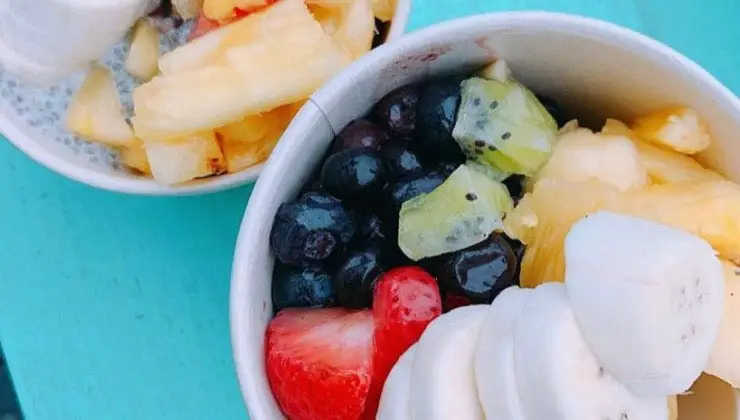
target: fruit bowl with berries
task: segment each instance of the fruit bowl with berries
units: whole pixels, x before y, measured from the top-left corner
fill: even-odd
[[[718,405],[728,408],[710,418],[736,419],[740,373],[733,356],[740,348],[740,211],[740,170],[732,157],[739,151],[740,101],[699,66],[658,42],[608,23],[562,14],[515,12],[476,16],[433,26],[372,51],[316,93],[287,130],[259,179],[243,220],[234,259],[231,296],[231,333],[237,372],[250,417],[257,420],[371,419],[478,420],[703,419]]]
[[[68,0],[52,1],[41,22],[21,1],[0,12],[0,51],[0,130],[9,141],[38,162],[69,178],[101,188],[132,194],[159,195],[201,194],[235,187],[254,181],[284,130],[312,93],[353,61],[378,46],[403,34],[410,10],[410,0],[128,0],[101,6]],[[51,22],[64,22],[68,15],[76,17],[74,32],[62,24],[39,30],[38,26]],[[116,30],[105,31],[103,16],[115,23]],[[159,4],[151,14],[142,13]]]

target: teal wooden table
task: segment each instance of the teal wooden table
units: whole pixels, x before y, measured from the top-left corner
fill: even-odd
[[[92,189],[67,180],[35,164],[4,141],[0,143],[0,337],[23,410],[28,420],[133,420],[246,419],[230,353],[228,314],[229,276],[233,245],[251,187],[205,197],[164,199],[128,197]],[[736,92],[740,92],[740,24],[740,2],[733,0],[684,1],[648,0],[605,0],[599,5],[592,0],[415,0],[410,30],[455,17],[496,10],[535,9],[576,13],[614,21],[660,39],[698,61]]]

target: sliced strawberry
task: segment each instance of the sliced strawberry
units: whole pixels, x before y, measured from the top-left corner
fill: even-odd
[[[439,289],[435,278],[419,267],[401,267],[389,271],[379,278],[374,290],[373,313],[375,328],[373,343],[374,350],[373,361],[373,379],[363,419],[375,419],[379,401],[384,383],[392,368],[400,357],[410,346],[418,341],[428,324],[442,313],[442,304]]]
[[[460,307],[468,306],[474,303],[468,298],[460,294],[453,292],[446,292],[444,298],[444,312],[448,312]]]
[[[356,311],[336,308],[326,309],[289,309],[281,311],[271,322],[266,332],[266,367],[268,379],[275,398],[286,417],[291,420],[355,420],[359,418],[365,406],[372,380],[371,363],[372,354],[373,316],[370,310]]]

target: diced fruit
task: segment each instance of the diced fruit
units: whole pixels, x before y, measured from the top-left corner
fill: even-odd
[[[396,179],[414,175],[423,172],[425,166],[423,162],[419,148],[415,147],[414,143],[405,139],[401,140],[394,139],[385,143],[381,149],[380,152],[392,177]]]
[[[124,116],[123,109],[113,75],[108,69],[99,65],[93,65],[80,89],[74,95],[68,107],[66,124],[69,131],[83,138],[115,147],[134,145],[136,141],[133,131]]]
[[[125,68],[127,72],[139,80],[145,82],[150,80],[158,73],[160,52],[159,47],[159,33],[157,29],[144,18],[138,22],[133,31],[130,50],[125,63]]]
[[[355,311],[335,308],[325,309],[287,309],[280,312],[269,324],[266,334],[266,368],[267,378],[276,401],[287,418],[294,420],[344,419],[358,419],[364,410],[373,378],[372,366],[374,318],[370,310]]]
[[[516,284],[517,259],[510,245],[501,234],[495,233],[484,241],[460,251],[440,256],[432,271],[445,289],[464,296],[474,303],[490,303],[505,289]]]
[[[355,237],[356,227],[352,216],[339,200],[325,193],[308,193],[301,201],[283,204],[279,207],[271,231],[270,242],[278,260],[288,265],[301,266],[314,262],[322,261],[336,255]]]
[[[695,110],[688,108],[676,108],[656,112],[639,118],[634,121],[631,127],[639,137],[659,146],[666,147],[681,153],[692,155],[708,148],[711,144],[711,139],[707,125],[700,117]]]
[[[376,352],[373,359],[373,376],[375,380],[371,386],[370,395],[364,418],[374,419],[384,383],[393,366],[404,352],[412,345],[417,342],[428,325],[442,313],[441,297],[435,279],[428,273],[419,267],[401,267],[389,271],[378,280],[374,295],[373,315],[375,322],[374,348]]]
[[[373,291],[377,280],[385,270],[382,251],[378,245],[370,245],[364,249],[351,253],[346,260],[337,271],[334,278],[335,285],[341,305],[348,308],[369,308],[372,304]]]
[[[675,183],[701,181],[718,181],[723,179],[721,175],[703,167],[691,157],[677,152],[658,147],[640,140],[624,123],[609,118],[600,133],[607,136],[615,135],[628,137],[633,141],[639,152],[644,166],[652,182],[657,184],[666,183]]]
[[[153,177],[157,182],[168,185],[176,184],[225,172],[226,168],[226,163],[219,144],[213,132],[204,132],[175,140],[165,141],[146,141],[145,146]]]
[[[388,139],[387,133],[375,124],[365,119],[360,118],[351,122],[343,129],[339,133],[334,140],[332,152],[335,152],[362,147],[370,147],[379,150]]]
[[[535,230],[539,223],[538,217],[534,207],[532,193],[525,193],[512,212],[506,215],[504,222],[504,230],[508,236],[515,238],[525,244],[527,244],[534,240]]]
[[[187,20],[195,18],[201,10],[203,5],[203,0],[171,0],[172,6],[175,13],[180,17],[185,20]]]
[[[328,35],[333,36],[341,24],[340,17],[334,9],[320,6],[312,2],[306,1],[307,5],[315,18],[321,25],[324,31]]]
[[[453,132],[453,136],[467,155],[479,162],[503,172],[520,174],[531,176],[546,163],[551,154],[557,131],[557,123],[532,93],[520,84],[514,81],[505,83],[477,78],[471,78],[462,83],[462,100]]]
[[[384,22],[390,21],[393,17],[395,12],[396,6],[396,0],[371,0],[371,4],[373,13],[375,17]]]
[[[339,9],[341,16],[340,23],[332,37],[348,51],[353,58],[358,58],[371,50],[374,35],[376,30],[375,23],[375,19],[369,4],[370,0],[354,0]]]
[[[421,195],[404,203],[400,212],[399,229],[399,246],[406,256],[415,261],[463,249],[483,241],[495,230],[503,228],[502,217],[512,209],[513,204],[506,187],[469,165],[462,165],[439,187],[430,193]]]
[[[462,163],[466,159],[452,135],[453,128],[454,128],[461,99],[461,79],[457,77],[452,77],[441,81],[433,82],[423,87],[418,104],[416,128],[416,138],[425,152],[434,157]]]
[[[577,182],[595,180],[613,185],[622,190],[641,188],[647,185],[649,181],[648,176],[637,149],[631,140],[622,136],[602,136],[593,133],[587,129],[579,129],[559,137],[551,157],[547,163],[537,175],[537,179],[550,179]]]
[[[321,182],[328,192],[341,199],[369,201],[377,197],[387,178],[387,171],[384,163],[378,151],[369,147],[364,147],[341,151],[330,156],[324,163],[321,173]]]
[[[376,120],[387,128],[392,135],[404,137],[413,136],[416,127],[418,104],[421,92],[418,86],[411,85],[399,88],[391,92],[379,101],[375,106],[373,110],[373,114]]]
[[[296,268],[283,265],[277,262],[273,271],[272,291],[273,308],[276,312],[287,308],[310,307],[327,307],[334,306],[337,301],[331,275],[320,267],[314,267]]]
[[[236,16],[238,10],[247,12],[261,9],[277,1],[278,0],[203,0],[203,7],[204,13],[209,19],[216,20],[227,20]]]
[[[137,141],[133,144],[119,148],[119,157],[122,163],[128,168],[138,174],[151,176],[151,168],[149,164],[145,148],[143,142]]]
[[[369,214],[361,219],[359,226],[360,237],[367,243],[378,243],[382,244],[390,240],[389,236],[393,233],[389,232],[383,220],[377,214]]]
[[[159,62],[159,67],[162,74],[167,76],[206,67],[216,61],[222,51],[220,47],[229,34],[234,30],[235,25],[231,25],[224,27],[220,27],[217,23],[213,22],[209,24],[208,21],[201,23],[202,17],[198,21],[195,31],[204,31],[197,38],[161,56]]]
[[[263,114],[246,117],[240,121],[217,129],[217,133],[227,164],[228,171],[233,173],[261,163],[267,159],[294,115],[293,108],[289,106],[284,106]]]
[[[138,136],[146,140],[164,140],[185,133],[212,129],[237,121],[247,115],[257,114],[284,105],[305,99],[327,80],[350,63],[351,58],[326,35],[301,0],[282,0],[264,11],[253,14],[225,28],[229,32],[223,42],[230,43],[229,37],[248,33],[262,35],[246,45],[231,46],[217,56],[217,60],[205,66],[155,78],[134,91],[135,114],[134,127]],[[274,22],[275,16],[286,17],[282,32],[262,32],[266,25],[279,26]],[[296,67],[302,69],[298,78],[295,72]]]
[[[596,182],[575,183],[547,180],[543,180],[536,184],[530,201],[525,198],[510,216],[514,220],[508,221],[506,232],[528,245],[522,262],[521,282],[524,287],[534,287],[547,281],[564,281],[563,245],[565,236],[573,224],[586,215],[599,210],[606,210],[621,214],[630,215],[665,224],[699,236],[706,240],[724,257],[733,261],[740,261],[740,223],[736,216],[740,211],[740,186],[727,181],[653,185],[639,190],[623,192],[612,186]],[[517,220],[535,221],[536,226],[522,229],[511,225]],[[524,230],[526,238],[517,238],[516,233]],[[525,212],[525,217],[519,217],[520,208]],[[537,217],[527,216],[533,212]]]

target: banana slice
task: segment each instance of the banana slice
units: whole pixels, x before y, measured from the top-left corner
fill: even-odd
[[[634,396],[603,368],[584,340],[569,304],[564,284],[560,283],[548,283],[537,287],[528,299],[524,312],[516,326],[514,334],[514,358],[516,378],[525,418],[529,420],[583,420],[606,419],[651,420],[668,418],[668,405],[665,397],[641,398]]]
[[[707,242],[688,233],[657,223],[607,212],[598,212],[574,224],[565,241],[566,287],[573,309],[586,341],[606,370],[636,395],[644,397],[677,395],[687,391],[706,366],[721,323],[724,297],[724,278],[722,265]]]
[[[435,319],[426,329],[418,343],[412,370],[411,408],[412,413],[411,420],[485,420],[477,395],[474,370],[474,355],[480,331],[490,309],[488,305],[475,305],[456,309]]]
[[[491,419],[524,420],[524,415],[514,370],[514,351],[513,334],[516,323],[522,314],[529,298],[533,292],[532,289],[523,289],[512,287],[502,292],[494,301],[482,328],[475,355],[475,375],[479,398],[486,418]]]

